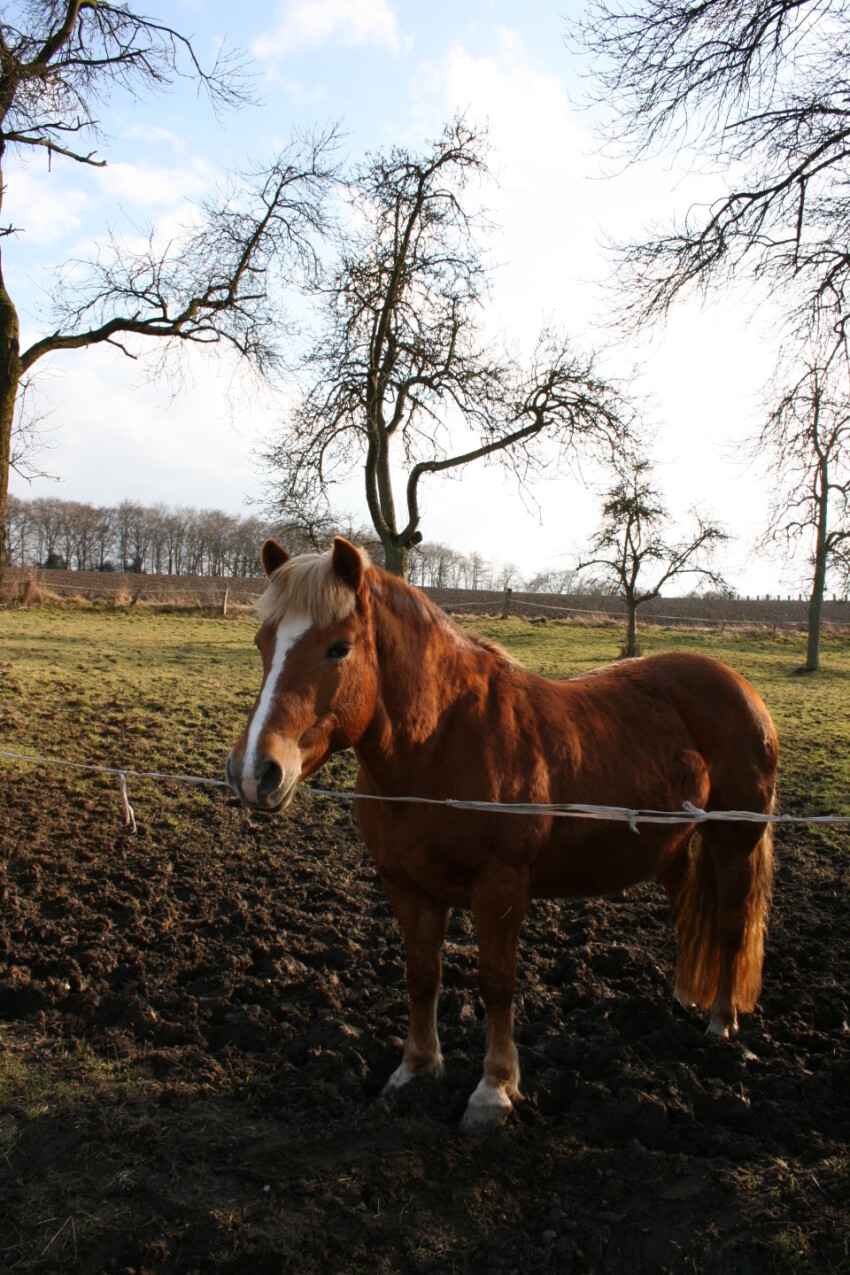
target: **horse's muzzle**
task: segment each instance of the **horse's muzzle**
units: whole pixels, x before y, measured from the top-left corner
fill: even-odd
[[[268,757],[258,759],[252,775],[248,778],[244,774],[238,775],[231,752],[226,763],[226,783],[248,806],[267,811],[274,811],[288,806],[292,800],[298,783],[299,774],[286,773],[275,759]]]

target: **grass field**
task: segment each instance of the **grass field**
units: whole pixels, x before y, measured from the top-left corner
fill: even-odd
[[[504,1161],[452,1140],[456,1103],[474,1082],[480,1041],[463,1053],[475,974],[468,929],[449,934],[454,960],[469,960],[446,991],[447,1039],[459,1061],[459,1079],[387,1113],[375,1107],[375,1093],[396,1058],[404,1010],[397,936],[346,807],[302,796],[294,819],[267,820],[226,804],[221,792],[135,779],[129,785],[140,834],[126,834],[115,780],[0,762],[0,1173],[0,1268],[15,1271],[223,1272],[564,1269],[630,1271],[639,1242],[648,1269],[839,1271],[849,1240],[839,1204],[850,1184],[850,1159],[836,1139],[847,1109],[846,977],[842,984],[850,878],[846,829],[782,833],[771,986],[747,1044],[765,1060],[754,1077],[742,1055],[707,1053],[692,1024],[672,1017],[666,994],[670,950],[653,929],[664,902],[645,893],[602,910],[540,911],[528,943],[517,1027],[530,1098],[504,1136]],[[114,766],[217,777],[261,682],[252,617],[66,607],[0,610],[0,749]],[[732,665],[755,684],[775,718],[781,739],[779,806],[790,812],[850,812],[850,638],[825,636],[820,676],[796,676],[805,652],[803,635],[699,634],[648,629],[640,633],[643,650],[694,649]],[[620,630],[511,620],[469,624],[525,664],[555,678],[578,674],[617,658]],[[611,987],[628,988],[635,969],[634,1012],[612,1035]],[[595,1093],[604,1109],[637,1112],[622,1144],[598,1121]],[[328,763],[331,785],[350,784],[354,767],[346,756]],[[658,1189],[666,1193],[664,1224],[639,1212]],[[551,928],[560,916],[571,936],[567,957],[551,944]],[[824,986],[813,990],[800,950],[807,946]],[[627,959],[620,935],[646,913]],[[455,1183],[450,1193],[428,1195],[435,1173]],[[794,893],[807,892],[807,919],[798,926]],[[787,1126],[771,1148],[756,1130]],[[357,1147],[346,1131],[357,1117]]]
[[[229,618],[192,613],[158,613],[137,609],[112,612],[71,607],[0,611],[0,745],[11,750],[55,753],[72,760],[221,777],[224,758],[259,688],[260,662],[252,643],[256,623],[249,613]],[[806,654],[803,634],[711,634],[652,629],[640,634],[644,654],[673,649],[698,651],[730,664],[756,685],[774,717],[781,739],[781,797],[784,809],[850,812],[850,638],[824,636],[822,673],[814,677],[794,676]],[[589,627],[558,623],[535,625],[513,618],[461,623],[500,643],[521,663],[554,678],[576,675],[617,658],[621,637],[617,627]],[[84,792],[83,781],[68,781],[76,791]]]

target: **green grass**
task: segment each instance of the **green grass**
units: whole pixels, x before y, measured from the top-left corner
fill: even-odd
[[[225,618],[195,613],[162,613],[47,607],[0,611],[0,748],[46,754],[82,761],[221,777],[224,756],[240,731],[260,684],[260,663],[251,640],[257,623],[250,613]],[[648,628],[640,630],[644,654],[673,649],[698,651],[730,664],[750,680],[763,696],[777,724],[781,742],[780,796],[786,809],[850,813],[850,638],[824,635],[821,674],[806,677],[794,676],[804,658],[803,634],[708,633]],[[573,676],[617,658],[622,635],[617,627],[574,625],[560,621],[538,626],[513,618],[501,620],[465,620],[461,623],[502,644],[518,661],[551,677]],[[80,796],[87,780],[68,773],[68,792]]]
[[[197,615],[107,612],[54,608],[0,612],[0,677],[2,681],[0,736],[10,748],[16,743],[37,751],[49,749],[78,760],[103,761],[140,768],[155,768],[167,759],[176,770],[220,768],[223,741],[218,734],[223,724],[234,725],[250,705],[257,686],[258,670],[251,640],[255,622],[249,617],[233,620]]]

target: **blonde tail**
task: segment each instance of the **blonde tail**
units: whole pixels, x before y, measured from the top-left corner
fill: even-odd
[[[711,1009],[717,994],[720,966],[720,944],[718,920],[719,902],[718,880],[713,855],[697,831],[687,848],[688,862],[674,906],[677,935],[677,957],[676,978],[677,992],[682,1000]],[[773,828],[768,824],[752,854],[752,883],[745,904],[743,933],[732,967],[732,997],[735,1007],[742,1012],[752,1012],[760,994],[766,928],[773,887]]]

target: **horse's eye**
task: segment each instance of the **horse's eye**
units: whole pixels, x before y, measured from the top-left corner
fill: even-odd
[[[330,646],[326,654],[328,658],[334,661],[340,661],[347,657],[350,652],[352,644],[347,641],[337,641]]]

